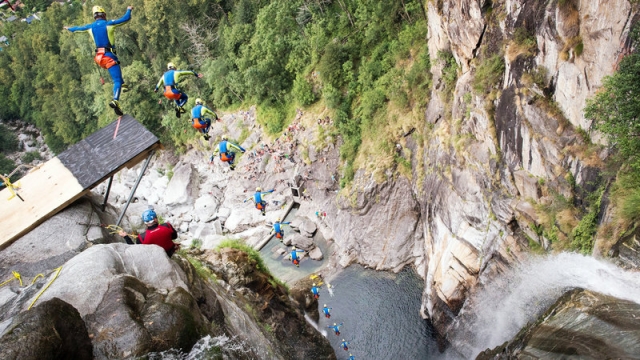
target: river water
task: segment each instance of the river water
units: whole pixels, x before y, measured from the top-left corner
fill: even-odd
[[[329,280],[333,288],[333,297],[324,286],[320,292],[319,305],[320,314],[324,303],[331,308],[332,318],[326,319],[322,314],[318,325],[321,330],[327,330],[327,336],[339,359],[347,359],[350,352],[358,359],[429,359],[439,356],[433,330],[428,321],[422,319],[419,313],[424,282],[412,270],[406,269],[397,274],[366,269],[358,265],[352,265],[339,273]],[[337,336],[327,326],[335,323],[345,323],[341,329],[341,335]],[[350,342],[348,351],[344,351],[340,346],[342,339]]]

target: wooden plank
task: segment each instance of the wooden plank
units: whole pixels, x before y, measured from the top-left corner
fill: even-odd
[[[20,237],[88,192],[77,180],[72,172],[67,169],[58,158],[53,158],[38,168],[32,171],[18,181],[20,187],[18,191],[24,202],[16,197],[8,201],[11,194],[7,188],[0,191],[0,226],[2,230],[0,234],[0,249],[4,248]]]

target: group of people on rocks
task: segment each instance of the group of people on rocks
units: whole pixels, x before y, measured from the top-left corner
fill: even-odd
[[[94,22],[80,26],[65,26],[64,29],[73,32],[89,32],[95,44],[95,52],[94,61],[100,67],[107,70],[113,81],[113,98],[108,104],[118,116],[124,115],[119,101],[121,93],[129,90],[128,86],[124,81],[119,61],[116,54],[114,34],[115,28],[130,21],[133,6],[128,6],[126,12],[121,18],[107,21],[105,8],[97,5],[92,8]],[[188,95],[178,88],[179,81],[186,76],[193,76],[200,79],[204,75],[191,70],[178,70],[174,63],[169,62],[166,70],[157,83],[154,90],[156,93],[164,85],[163,95],[168,99],[174,101],[176,117],[180,118],[181,114],[185,113],[184,105],[188,102]],[[212,121],[218,120],[217,114],[212,110],[204,105],[204,101],[198,97],[191,112],[191,121],[194,128],[203,134],[205,140],[209,140],[208,134]]]

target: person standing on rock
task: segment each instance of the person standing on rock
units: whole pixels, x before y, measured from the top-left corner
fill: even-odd
[[[183,106],[187,103],[188,97],[186,93],[177,88],[177,84],[180,78],[187,75],[193,75],[198,78],[202,78],[204,74],[189,70],[177,70],[175,64],[170,61],[167,65],[167,70],[160,78],[153,92],[157,92],[160,87],[164,85],[165,88],[164,95],[168,100],[174,100],[176,107],[175,109],[178,119],[182,113],[186,112]]]
[[[304,254],[304,250],[296,249],[296,247],[293,247],[290,253],[290,257],[292,261],[293,264],[297,266],[295,267],[299,267],[300,259],[299,260],[297,253],[299,252],[303,252]]]
[[[218,120],[218,117],[216,113],[207,107],[203,105],[203,100],[198,97],[195,101],[196,107],[195,105],[191,111],[192,126],[203,134],[205,140],[209,140],[210,136],[208,135],[211,125],[212,121]]]
[[[179,249],[179,244],[175,244],[172,240],[177,238],[177,232],[169,222],[159,224],[158,221],[157,215],[151,207],[142,213],[142,219],[148,229],[143,233],[136,236],[135,243],[127,233],[122,230],[118,234],[123,237],[127,243],[131,245],[136,244],[153,245],[157,245],[163,248],[170,258],[176,250]]]
[[[348,344],[350,344],[350,342],[349,342],[344,339],[342,339],[342,341],[340,345],[341,348],[343,348],[343,350],[348,351]]]
[[[106,12],[102,6],[93,6],[92,10],[95,22],[86,25],[73,27],[65,26],[64,29],[73,32],[89,32],[96,46],[94,60],[97,65],[107,70],[113,81],[113,100],[108,104],[119,117],[124,114],[119,105],[119,99],[121,91],[127,91],[128,89],[123,80],[120,64],[116,56],[116,52],[114,44],[114,28],[130,21],[131,17],[132,6],[128,6],[125,14],[120,19],[112,20],[106,20]]]
[[[327,304],[324,304],[322,310],[325,316],[325,318],[329,318],[331,317],[330,310],[333,308],[327,307]]]
[[[340,333],[339,328],[344,324],[342,323],[338,324],[334,323],[332,327],[331,325],[327,326],[327,327],[332,329],[337,337],[338,335],[339,337]]]
[[[311,289],[311,291],[315,299],[318,299],[319,297],[319,285],[318,287],[316,283],[313,283],[313,285]]]
[[[222,139],[223,140],[219,143],[218,147],[211,156],[210,161],[213,162],[213,159],[218,152],[219,152],[221,161],[229,163],[230,170],[235,170],[234,160],[235,158],[235,152],[230,151],[234,149],[243,153],[246,151],[240,146],[228,141],[228,136],[223,134]]]
[[[262,192],[262,188],[261,187],[257,187],[255,193],[250,197],[244,200],[245,203],[249,200],[253,200],[255,204],[256,209],[260,210],[263,216],[267,215],[266,214],[266,207],[267,203],[261,198],[264,196],[274,192],[276,190],[274,189],[264,192]]]
[[[284,235],[284,231],[282,227],[282,225],[288,225],[292,222],[281,222],[281,218],[277,218],[275,223],[273,224],[272,229],[270,233],[271,235],[275,233],[276,238],[278,238],[282,243]]]

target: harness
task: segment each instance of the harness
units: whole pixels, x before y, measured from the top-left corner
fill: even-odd
[[[115,54],[115,49],[111,47],[103,47],[101,48],[96,48],[95,50],[96,54],[94,58],[95,63],[99,66],[105,69],[108,69],[116,65],[119,65],[121,62],[117,61],[110,57],[105,55],[107,51]]]

